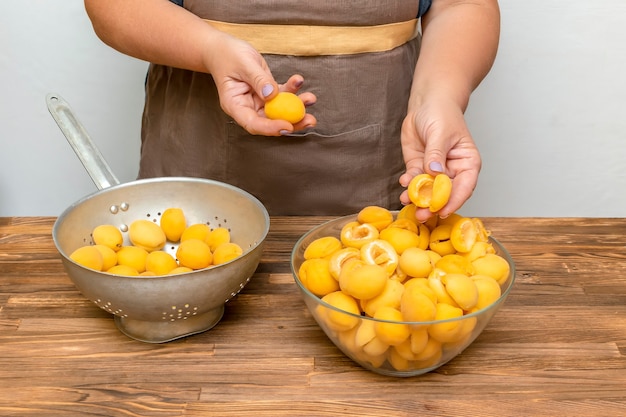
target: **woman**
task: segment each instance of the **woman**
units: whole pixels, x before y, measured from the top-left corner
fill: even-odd
[[[393,209],[409,202],[405,189],[412,177],[423,172],[448,174],[454,181],[450,201],[439,213],[443,218],[459,209],[474,191],[481,165],[480,156],[463,118],[471,93],[491,69],[499,40],[499,8],[496,0],[378,0],[339,2],[332,0],[179,0],[175,2],[164,0],[85,0],[85,6],[98,36],[116,50],[151,63],[146,83],[146,102],[143,116],[140,177],[169,176],[190,176],[210,178],[236,185],[257,196],[272,214],[319,214],[336,215],[353,213],[368,205],[379,205]],[[264,117],[263,105],[280,91],[297,92],[312,113],[296,124]],[[432,214],[426,209],[417,211],[418,220],[426,221]]]

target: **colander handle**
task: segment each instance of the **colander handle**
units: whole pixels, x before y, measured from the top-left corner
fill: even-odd
[[[101,190],[116,185],[120,183],[101,153],[91,139],[86,130],[73,113],[68,103],[61,97],[57,94],[51,93],[46,96],[47,108],[83,165],[89,175],[98,189]]]

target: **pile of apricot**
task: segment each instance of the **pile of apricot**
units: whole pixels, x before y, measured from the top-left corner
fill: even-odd
[[[477,323],[477,312],[488,307],[500,298],[503,285],[510,275],[510,264],[498,254],[489,239],[490,234],[480,219],[454,214],[444,219],[435,216],[425,223],[418,223],[415,217],[416,204],[409,204],[396,214],[382,207],[370,206],[363,208],[354,220],[344,225],[339,236],[323,236],[312,241],[304,250],[304,260],[299,268],[298,277],[303,286],[334,309],[320,302],[313,313],[320,323],[350,356],[378,368],[386,364],[399,371],[429,368],[439,364],[446,351],[458,350],[467,344]]]
[[[196,223],[189,225],[182,208],[168,208],[162,214],[158,223],[145,219],[134,220],[128,228],[128,237],[131,244],[124,244],[124,237],[120,229],[113,225],[105,224],[95,227],[91,234],[93,244],[81,246],[70,254],[70,258],[85,267],[91,269],[117,275],[130,276],[157,276],[190,272],[226,263],[242,255],[242,249],[238,244],[231,242],[230,231],[223,227],[210,228],[206,223]],[[168,243],[178,245],[175,256],[163,250]]]

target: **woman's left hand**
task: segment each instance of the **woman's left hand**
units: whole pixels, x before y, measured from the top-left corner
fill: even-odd
[[[446,217],[455,212],[470,198],[476,185],[481,167],[481,156],[467,127],[462,109],[452,100],[444,98],[430,98],[414,110],[409,112],[403,122],[401,140],[403,154],[406,167],[406,171],[400,178],[401,185],[407,187],[411,179],[420,173],[428,173],[434,176],[440,173],[446,173],[452,180],[452,190],[449,202],[437,213],[442,217]],[[417,210],[416,216],[419,221],[425,221],[433,215],[427,208]],[[409,193],[405,190],[400,197],[402,204],[410,204]]]

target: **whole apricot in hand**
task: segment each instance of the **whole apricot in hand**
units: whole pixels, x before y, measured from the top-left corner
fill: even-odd
[[[289,92],[280,92],[272,99],[265,103],[265,114],[269,119],[278,120],[285,120],[293,124],[297,123],[303,119],[306,113],[306,111],[303,101],[296,95]]]

